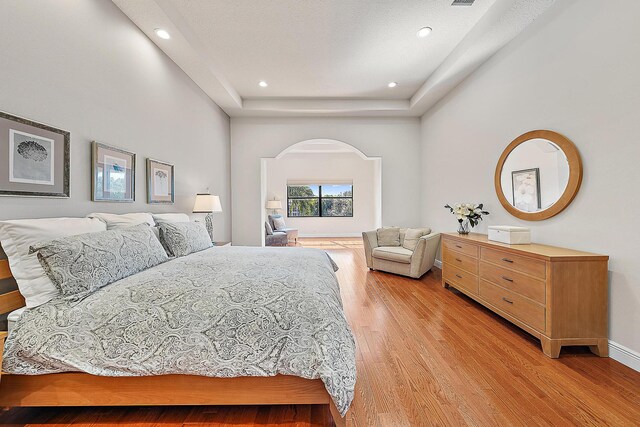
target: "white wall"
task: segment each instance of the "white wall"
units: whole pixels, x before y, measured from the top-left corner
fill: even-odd
[[[275,198],[282,201],[283,209],[282,214],[287,216],[287,182],[292,181],[302,181],[312,183],[353,183],[353,217],[333,218],[329,217],[313,218],[288,217],[286,221],[288,227],[298,228],[300,237],[328,237],[357,236],[361,235],[362,231],[376,228],[376,197],[379,190],[375,181],[375,160],[366,160],[354,153],[338,153],[326,154],[322,153],[306,154],[290,153],[278,159],[271,159],[266,162],[267,168],[267,199]]]
[[[121,212],[142,211],[165,212],[172,211],[191,212],[196,193],[209,189],[212,193],[220,195],[225,213],[217,214],[215,221],[217,238],[230,239],[230,141],[228,116],[215,104],[110,1],[50,0],[26,1],[9,0],[0,2],[0,110],[71,131],[71,154],[70,199],[51,199],[6,197],[0,198],[0,219],[59,216],[81,216],[93,211]],[[90,202],[90,143],[93,139],[124,148],[137,153],[136,182],[136,202],[132,204]],[[174,163],[176,176],[176,204],[167,206],[147,205],[146,200],[145,160],[147,156]]]
[[[382,225],[416,226],[420,225],[420,201],[422,189],[420,185],[420,121],[416,118],[231,118],[231,153],[233,221],[233,242],[237,245],[260,245],[263,232],[261,218],[264,207],[262,203],[260,167],[261,158],[273,158],[290,145],[306,140],[319,138],[334,139],[350,144],[368,156],[382,158]]]
[[[640,250],[639,228],[636,213],[640,211],[639,183],[640,133],[640,57],[638,53],[640,1],[567,0],[559,2],[535,23],[473,74],[422,118],[422,142],[423,222],[438,230],[455,230],[456,220],[441,206],[458,201],[483,202],[491,214],[477,231],[484,232],[489,224],[511,224],[531,227],[533,241],[610,255],[610,340],[640,353],[640,273],[638,257]],[[525,222],[512,217],[500,206],[494,190],[493,177],[496,163],[503,149],[518,135],[533,129],[550,129],[564,134],[575,143],[581,154],[584,165],[584,178],[581,189],[573,203],[558,216],[542,222]],[[614,356],[621,360],[626,356],[617,351]]]

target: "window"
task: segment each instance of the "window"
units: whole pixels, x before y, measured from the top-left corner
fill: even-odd
[[[329,185],[287,185],[287,211],[288,217],[353,217],[353,186],[350,184],[331,184]]]

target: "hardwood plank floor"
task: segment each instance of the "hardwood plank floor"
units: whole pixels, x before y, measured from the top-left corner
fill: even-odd
[[[357,360],[358,376],[355,399],[349,414],[349,426],[387,426],[480,425],[484,426],[587,425],[640,426],[640,374],[608,358],[598,358],[584,348],[563,349],[560,359],[554,360],[544,356],[536,339],[454,290],[441,288],[440,271],[436,269],[418,280],[367,270],[361,240],[357,238],[343,239],[300,239],[298,246],[317,247],[328,251],[340,267],[338,274],[346,313],[357,340]],[[331,424],[330,415],[323,406],[301,406],[100,408],[13,408],[0,414],[0,425],[57,426],[105,426],[109,425],[162,426],[326,426]]]

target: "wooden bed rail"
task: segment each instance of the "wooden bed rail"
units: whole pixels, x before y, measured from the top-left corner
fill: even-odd
[[[348,421],[341,416],[320,379],[311,380],[293,376],[218,378],[183,375],[167,375],[144,377],[103,377],[82,373],[58,373],[42,375],[17,375],[5,374],[0,383],[0,406],[10,407],[23,406],[165,406],[192,405],[264,405],[313,404],[328,405],[336,426],[344,427]]]
[[[10,269],[9,264],[7,259],[3,259],[1,260],[0,261],[0,280],[9,278],[13,277]]]
[[[25,300],[17,289],[0,295],[0,314],[8,313],[21,307],[25,306]],[[7,259],[0,259],[0,280],[11,279],[13,276],[10,269],[9,264]]]
[[[0,295],[0,314],[8,313],[17,309],[25,306],[25,301],[21,294],[17,291],[12,291],[5,294]]]

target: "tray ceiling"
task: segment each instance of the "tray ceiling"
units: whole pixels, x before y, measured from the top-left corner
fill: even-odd
[[[555,0],[476,0],[473,6],[451,6],[452,0],[325,0],[311,1],[289,0],[112,0],[121,10],[219,105],[231,116],[292,115],[421,115],[451,88],[510,40],[552,4]],[[425,25],[434,29],[426,38],[418,38],[416,32]],[[158,27],[170,32],[171,39],[163,40],[153,32]],[[267,81],[268,87],[259,87],[258,81]],[[398,82],[395,88],[388,88],[388,82]]]

